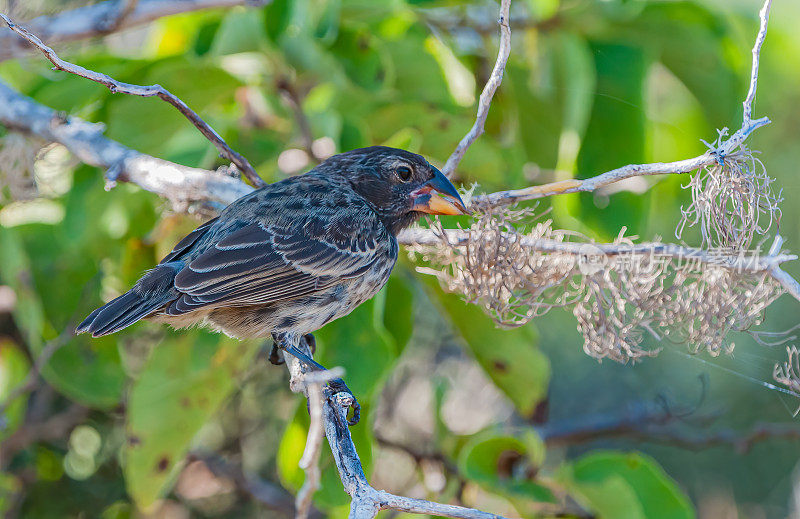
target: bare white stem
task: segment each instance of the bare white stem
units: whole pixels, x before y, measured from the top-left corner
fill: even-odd
[[[766,0],[759,14],[760,28],[752,51],[753,57],[749,88],[743,104],[744,110],[742,126],[726,140],[722,140],[717,147],[699,156],[674,162],[627,165],[583,180],[573,179],[519,189],[503,191],[473,197],[473,202],[485,206],[502,206],[555,195],[583,192],[591,192],[624,179],[641,176],[676,174],[685,174],[724,160],[727,156],[736,151],[753,131],[771,122],[767,117],[751,120],[752,104],[756,94],[761,49],[767,32],[767,27],[772,0]]]
[[[163,17],[182,13],[211,8],[222,8],[243,5],[260,5],[265,1],[248,0],[108,0],[73,9],[62,11],[52,15],[41,16],[26,22],[28,29],[50,43],[75,41],[103,35],[116,31],[146,24]],[[0,39],[0,61],[20,56],[31,49],[27,43],[10,34],[1,34]]]
[[[267,184],[257,174],[246,158],[233,150],[218,133],[184,102],[179,98],[160,85],[141,86],[118,81],[105,74],[96,72],[63,60],[56,54],[54,50],[43,43],[40,38],[23,27],[15,23],[4,14],[0,13],[0,17],[4,20],[10,29],[39,49],[49,61],[53,63],[55,69],[70,73],[104,85],[113,93],[122,93],[144,97],[157,97],[171,104],[193,124],[219,151],[221,156],[231,161],[255,187],[261,187]]]
[[[500,37],[498,54],[495,64],[488,80],[479,98],[478,108],[475,122],[469,131],[462,139],[448,159],[442,170],[443,174],[448,177],[452,175],[468,149],[478,137],[484,133],[484,128],[492,100],[503,79],[504,71],[510,54],[511,46],[510,13],[510,6],[511,0],[502,0],[499,15]]]
[[[762,45],[765,40],[768,26],[768,23],[772,0],[765,0],[764,4],[759,12],[760,28],[754,45],[752,51],[752,64],[749,89],[743,105],[743,127],[748,125],[751,121],[752,107],[756,94],[759,70],[760,54]]]

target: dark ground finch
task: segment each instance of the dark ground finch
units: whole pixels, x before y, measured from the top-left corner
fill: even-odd
[[[75,331],[98,337],[116,332],[143,319],[167,323],[179,329],[199,324],[238,338],[273,337],[276,347],[297,357],[316,369],[324,369],[297,348],[302,337],[345,315],[376,294],[385,285],[398,256],[397,234],[425,214],[461,214],[467,211],[455,188],[441,172],[419,155],[395,148],[372,146],[335,155],[307,173],[267,185],[235,201],[214,218],[191,232],[155,267],[139,279],[132,289],[92,312]],[[340,380],[331,385],[338,390],[347,390]]]

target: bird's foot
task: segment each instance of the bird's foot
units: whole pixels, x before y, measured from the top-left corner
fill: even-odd
[[[360,416],[361,406],[351,390],[347,386],[341,378],[337,378],[329,381],[328,386],[331,390],[332,396],[337,397],[340,405],[352,409],[353,413],[351,418],[348,419],[348,424],[351,426],[357,425],[360,420]]]
[[[345,407],[352,408],[353,412],[352,417],[348,419],[348,424],[352,426],[357,424],[360,419],[360,413],[361,407],[353,393],[347,386],[342,379],[337,378],[328,382],[327,384],[331,391],[331,395],[337,397],[339,403]],[[297,347],[284,341],[276,340],[277,347],[292,355],[301,361],[310,369],[316,371],[327,371],[327,369]],[[315,344],[313,335],[307,334],[305,338],[309,343],[309,348],[314,348]],[[277,351],[274,355],[278,356]]]
[[[280,354],[281,347],[279,347],[278,343],[273,338],[273,343],[272,348],[268,357],[271,364],[276,365],[284,365],[285,361]],[[303,336],[307,343],[312,355],[316,353],[316,342],[315,338],[313,334],[310,333]]]

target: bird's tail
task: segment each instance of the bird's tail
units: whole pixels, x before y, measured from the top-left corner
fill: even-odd
[[[176,270],[172,265],[168,263],[157,267],[144,275],[132,289],[92,312],[76,329],[77,334],[88,332],[95,338],[117,332],[152,314],[163,307],[177,295],[173,286]]]

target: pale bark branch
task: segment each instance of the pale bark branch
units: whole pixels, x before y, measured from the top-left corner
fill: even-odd
[[[741,128],[725,140],[721,139],[717,146],[709,146],[709,151],[699,156],[675,162],[627,165],[583,180],[571,179],[514,190],[502,191],[473,197],[473,203],[484,206],[503,206],[556,195],[580,192],[591,192],[624,179],[641,176],[675,174],[686,174],[722,161],[741,147],[749,135],[755,130],[770,123],[769,117],[763,117],[755,120],[751,119],[752,107],[756,93],[761,49],[766,36],[772,0],[765,0],[759,14],[760,26],[752,52],[752,65],[748,92],[743,103],[743,118]]]
[[[179,98],[160,85],[141,86],[118,81],[105,74],[96,72],[63,60],[56,54],[54,50],[43,43],[41,39],[20,25],[15,23],[4,14],[0,13],[0,17],[4,20],[10,29],[38,48],[53,65],[55,69],[70,73],[104,85],[113,93],[122,93],[144,97],[157,97],[172,105],[192,123],[207,139],[217,147],[221,156],[232,162],[255,187],[262,187],[267,184],[257,174],[246,158],[233,150],[218,133],[184,102]]]
[[[322,442],[325,437],[323,415],[323,408],[324,402],[323,387],[328,381],[344,376],[344,370],[338,367],[326,371],[305,373],[302,380],[304,391],[309,403],[310,424],[304,452],[299,462],[299,467],[305,471],[306,478],[296,497],[295,503],[296,519],[306,519],[311,508],[313,496],[319,487],[321,475],[319,464]]]
[[[68,149],[83,163],[108,170],[110,179],[134,183],[146,190],[154,192],[170,200],[177,210],[186,210],[192,202],[209,202],[224,206],[252,191],[251,187],[233,177],[217,172],[180,165],[137,152],[105,137],[103,125],[87,122],[72,116],[67,117],[22,95],[0,82],[0,123],[10,129],[34,135],[47,141],[60,143]]]
[[[226,8],[244,5],[262,5],[268,2],[264,0],[110,0],[35,18],[24,23],[31,31],[50,43],[77,41],[146,24],[163,17],[210,8]],[[29,43],[9,34],[0,34],[0,61],[20,56],[31,49]]]
[[[502,516],[464,507],[443,504],[395,495],[372,487],[366,477],[350,433],[346,413],[353,397],[344,393],[332,394],[328,387],[323,388],[319,395],[311,395],[306,378],[304,363],[291,355],[285,354],[284,358],[291,377],[290,386],[293,391],[305,394],[308,399],[312,420],[307,447],[311,452],[318,448],[314,427],[322,424],[345,490],[352,498],[349,519],[373,519],[380,510],[394,510],[411,513],[432,515],[464,519],[504,519]],[[304,337],[297,347],[310,357],[311,351]],[[320,411],[322,421],[318,421],[316,410]],[[317,403],[323,404],[317,409]],[[313,444],[309,449],[308,443]]]
[[[448,177],[453,174],[468,149],[484,132],[485,123],[494,96],[503,79],[504,71],[510,54],[511,46],[510,13],[510,6],[511,0],[501,0],[499,17],[500,35],[498,56],[489,78],[479,98],[477,113],[475,122],[469,131],[458,144],[455,150],[450,156],[442,169],[443,174]]]

